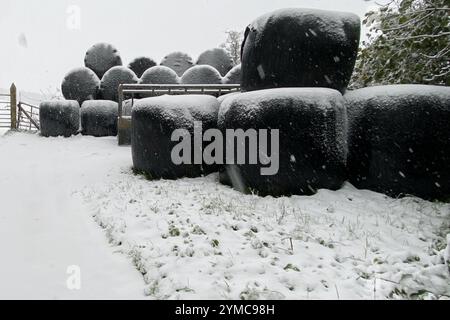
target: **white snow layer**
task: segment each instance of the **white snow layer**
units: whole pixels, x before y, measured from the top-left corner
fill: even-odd
[[[384,99],[387,105],[393,99],[397,99],[406,98],[413,101],[418,97],[436,97],[442,99],[448,99],[450,96],[450,87],[446,86],[423,85],[417,84],[400,84],[396,85],[390,85],[367,87],[360,89],[347,91],[345,95],[345,99],[352,101],[376,99]]]
[[[9,132],[0,138],[0,250],[1,254],[0,273],[0,299],[136,299],[145,298],[142,286],[142,278],[129,261],[108,243],[91,217],[91,213],[85,205],[75,197],[77,190],[82,190],[88,185],[93,185],[99,181],[111,181],[110,171],[117,161],[126,162],[129,157],[128,153],[123,154],[112,152],[117,146],[116,138],[88,138],[80,135],[69,139],[59,138],[45,138],[31,134]],[[80,266],[81,290],[70,290],[66,283],[72,279],[67,272],[70,266]]]
[[[77,136],[70,138],[43,138],[36,135],[14,133],[0,137],[0,206],[0,249],[2,253],[0,297],[79,298],[101,297],[136,298],[143,288],[148,298],[177,299],[335,299],[448,298],[450,294],[450,272],[444,261],[450,246],[446,237],[450,230],[450,204],[434,203],[415,198],[394,199],[370,191],[358,190],[347,184],[339,191],[320,190],[315,196],[297,196],[277,198],[245,195],[219,184],[217,174],[193,179],[147,181],[141,176],[133,174],[130,148],[117,147],[115,137],[99,138]],[[82,269],[82,292],[70,292],[65,287],[66,267],[77,263]],[[128,256],[128,262],[109,248],[100,231],[92,226],[92,217],[103,229],[104,234],[116,251]],[[143,276],[138,278],[131,262]]]

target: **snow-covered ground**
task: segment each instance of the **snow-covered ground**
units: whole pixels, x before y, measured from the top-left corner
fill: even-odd
[[[93,139],[79,137],[71,139],[45,139],[36,135],[21,133],[8,133],[0,138],[0,299],[137,299],[144,298],[141,276],[133,267],[130,261],[110,246],[91,217],[86,207],[73,196],[73,192],[95,183],[98,178],[108,180],[109,168],[115,165],[116,157],[112,152],[116,144],[111,140]],[[81,290],[70,290],[76,283],[77,269],[70,266],[78,266],[80,272]],[[128,160],[124,156],[122,162]]]
[[[450,204],[426,202],[416,198],[393,199],[377,193],[355,189],[348,183],[339,191],[320,190],[315,196],[299,196],[276,198],[244,195],[218,183],[217,174],[195,179],[149,181],[132,173],[130,147],[117,147],[115,138],[74,137],[70,138],[46,138],[26,133],[14,133],[0,137],[0,250],[2,257],[0,268],[0,297],[79,298],[101,297],[136,298],[145,293],[149,298],[192,299],[335,299],[450,298],[450,270],[445,261],[450,254]],[[76,292],[65,289],[66,269],[67,265],[81,265],[83,290]],[[103,233],[94,225],[94,221],[103,228]]]

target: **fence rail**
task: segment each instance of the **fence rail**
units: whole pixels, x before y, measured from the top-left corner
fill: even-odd
[[[126,97],[132,97],[132,105],[136,94],[146,94],[146,96],[157,96],[165,94],[173,95],[194,94],[202,94],[213,95],[217,97],[223,95],[236,92],[240,92],[240,85],[230,84],[120,84],[118,90],[118,102],[119,106],[118,111],[118,144],[121,145],[131,144],[131,137],[130,133],[131,129],[131,117],[123,115],[123,105]]]

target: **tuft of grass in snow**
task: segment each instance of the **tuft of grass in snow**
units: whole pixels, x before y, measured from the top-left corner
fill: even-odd
[[[147,180],[126,171],[120,171],[108,184],[101,183],[81,191],[82,197],[90,206],[97,222],[108,230],[108,236],[125,252],[131,253],[132,261],[145,277],[147,295],[160,299],[318,299],[389,299],[444,298],[450,294],[450,273],[443,257],[447,245],[446,236],[449,232],[450,204],[424,201],[416,198],[393,199],[370,191],[357,190],[348,184],[338,191],[320,190],[315,196],[298,196],[275,198],[250,194],[244,195],[218,183],[217,174],[195,179],[165,180]]]

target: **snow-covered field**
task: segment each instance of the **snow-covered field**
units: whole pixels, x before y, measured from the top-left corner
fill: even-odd
[[[331,299],[450,298],[450,269],[445,262],[450,256],[450,204],[432,203],[415,198],[393,199],[377,193],[355,189],[348,183],[339,191],[320,190],[315,196],[299,196],[275,198],[241,194],[226,186],[220,185],[216,174],[194,179],[148,181],[132,172],[130,147],[117,147],[115,138],[74,137],[70,138],[47,138],[25,133],[14,133],[0,137],[0,250],[3,254],[0,269],[0,297],[80,298],[101,297],[133,298],[142,297],[165,299]],[[83,289],[75,293],[65,288],[66,267],[73,264],[81,266]],[[103,233],[94,225],[94,221],[103,228]]]

